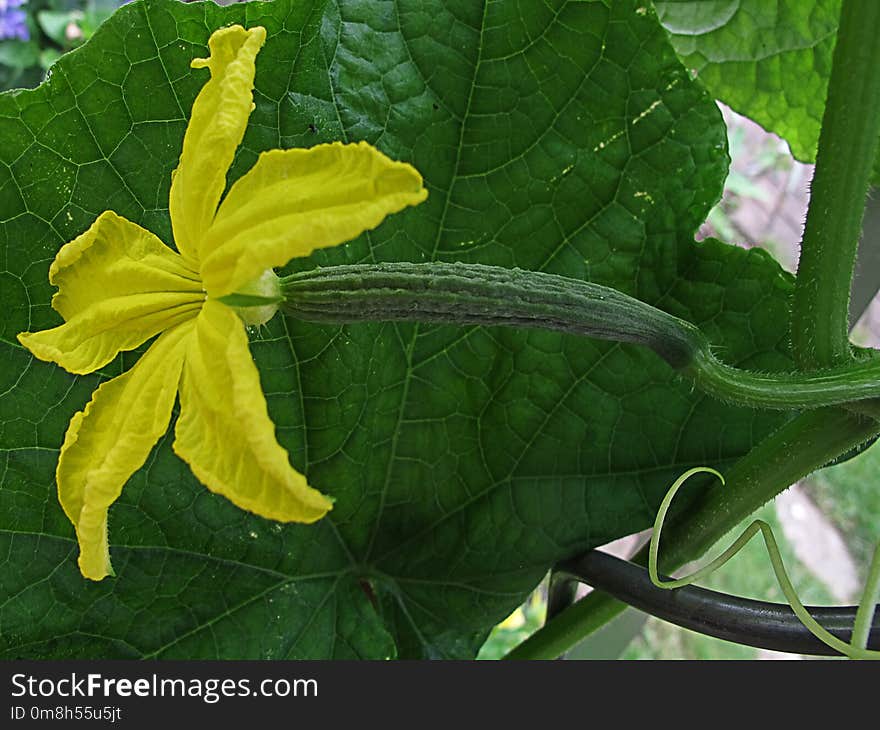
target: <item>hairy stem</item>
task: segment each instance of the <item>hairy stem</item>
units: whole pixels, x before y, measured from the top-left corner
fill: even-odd
[[[848,334],[848,317],[850,290],[865,201],[880,134],[880,6],[876,0],[843,0],[831,75],[818,150],[810,204],[801,250],[791,322],[791,330],[796,359],[803,369],[816,369],[846,363],[851,356]]]

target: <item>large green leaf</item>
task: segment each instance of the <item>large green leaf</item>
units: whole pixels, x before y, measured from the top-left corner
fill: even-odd
[[[718,99],[785,139],[795,157],[806,162],[814,162],[823,117],[841,4],[839,0],[658,0],[654,3],[661,20],[682,60]],[[880,179],[880,162],[875,162],[875,185]]]
[[[774,0],[770,2],[763,0],[673,0],[655,2],[659,16],[682,60],[717,98],[787,140],[795,157],[808,162],[814,161],[822,119],[840,8],[840,0]]]
[[[171,240],[166,200],[189,110],[206,72],[188,69],[214,28],[233,22],[266,25],[270,37],[257,61],[255,112],[229,178],[246,172],[260,150],[336,140],[366,140],[421,169],[431,194],[426,204],[393,217],[372,234],[293,266],[387,260],[462,260],[538,269],[610,284],[701,325],[728,361],[770,371],[789,366],[784,342],[791,281],[765,253],[693,241],[692,234],[720,193],[727,163],[724,126],[710,96],[689,79],[652,12],[633,2],[386,0],[290,1],[221,7],[159,0],[125,6],[83,47],[56,64],[49,83],[34,91],[0,95],[0,228],[3,331],[0,337],[0,475],[0,655],[11,656],[225,657],[472,656],[493,623],[510,611],[557,560],[647,526],[667,485],[685,468],[705,463],[723,469],[780,422],[781,415],[732,408],[702,396],[647,350],[536,331],[387,324],[328,327],[277,318],[251,340],[279,438],[314,485],[338,499],[331,516],[312,526],[283,526],[246,514],[200,485],[163,439],[110,512],[110,543],[118,577],[94,585],[78,576],[73,532],[55,501],[53,471],[67,422],[102,379],[131,366],[138,354],[127,354],[99,374],[79,378],[30,357],[15,341],[16,332],[55,324],[46,272],[56,251],[108,207]]]

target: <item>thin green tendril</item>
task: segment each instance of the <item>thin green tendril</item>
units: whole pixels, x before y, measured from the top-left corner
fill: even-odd
[[[669,508],[676,493],[690,477],[698,473],[714,474],[724,485],[723,476],[715,470],[707,467],[696,467],[685,472],[674,482],[662,501],[658,511],[649,545],[648,570],[652,583],[659,588],[672,589],[691,584],[709,575],[722,566],[744,547],[756,533],[760,532],[764,540],[775,575],[785,597],[796,616],[808,630],[822,642],[851,659],[880,659],[880,651],[866,649],[873,614],[880,595],[880,543],[875,549],[863,595],[858,608],[851,640],[849,644],[832,635],[811,616],[799,599],[783,564],[778,545],[769,524],[761,519],[754,520],[731,546],[707,565],[683,578],[672,580],[660,580],[658,569],[658,558],[660,534]]]

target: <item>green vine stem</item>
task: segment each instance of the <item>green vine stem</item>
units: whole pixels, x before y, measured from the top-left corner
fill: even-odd
[[[572,649],[585,638],[598,630],[614,619],[627,608],[627,604],[600,590],[593,591],[566,609],[531,636],[512,649],[503,659],[508,660],[549,660],[556,659]]]
[[[872,619],[875,613],[877,604],[880,603],[880,543],[878,543],[873,554],[868,575],[866,579],[866,586],[863,597],[857,612],[851,640],[851,644],[857,647],[866,648],[872,623]]]
[[[816,369],[845,363],[852,357],[848,335],[848,313],[852,275],[868,187],[880,137],[880,6],[877,0],[843,0],[812,187],[811,200],[801,249],[791,321],[791,332],[796,358],[803,369]]]
[[[659,571],[669,574],[688,562],[701,558],[709,548],[747,517],[794,482],[828,463],[839,455],[859,446],[880,432],[880,425],[872,419],[860,417],[839,408],[821,408],[803,413],[789,421],[755,447],[725,474],[726,487],[707,489],[695,503],[675,519],[671,519],[665,530],[663,554],[659,564]],[[627,606],[607,594],[596,590],[562,613],[509,653],[507,659],[550,659],[560,655],[619,614]],[[648,552],[645,548],[632,561],[647,565]]]
[[[340,323],[367,321],[411,321],[539,328],[647,346],[710,395],[742,406],[795,410],[855,402],[880,396],[880,359],[870,359],[832,370],[808,374],[761,374],[734,368],[716,359],[706,338],[696,326],[611,288],[546,273],[472,264],[421,263],[387,263],[328,267],[292,275],[281,280],[282,308],[290,315],[309,321]]]

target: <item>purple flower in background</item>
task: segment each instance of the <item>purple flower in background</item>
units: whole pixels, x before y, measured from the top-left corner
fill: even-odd
[[[29,40],[29,31],[26,22],[26,13],[19,8],[25,4],[26,0],[0,0],[0,40],[7,39],[12,39]]]

